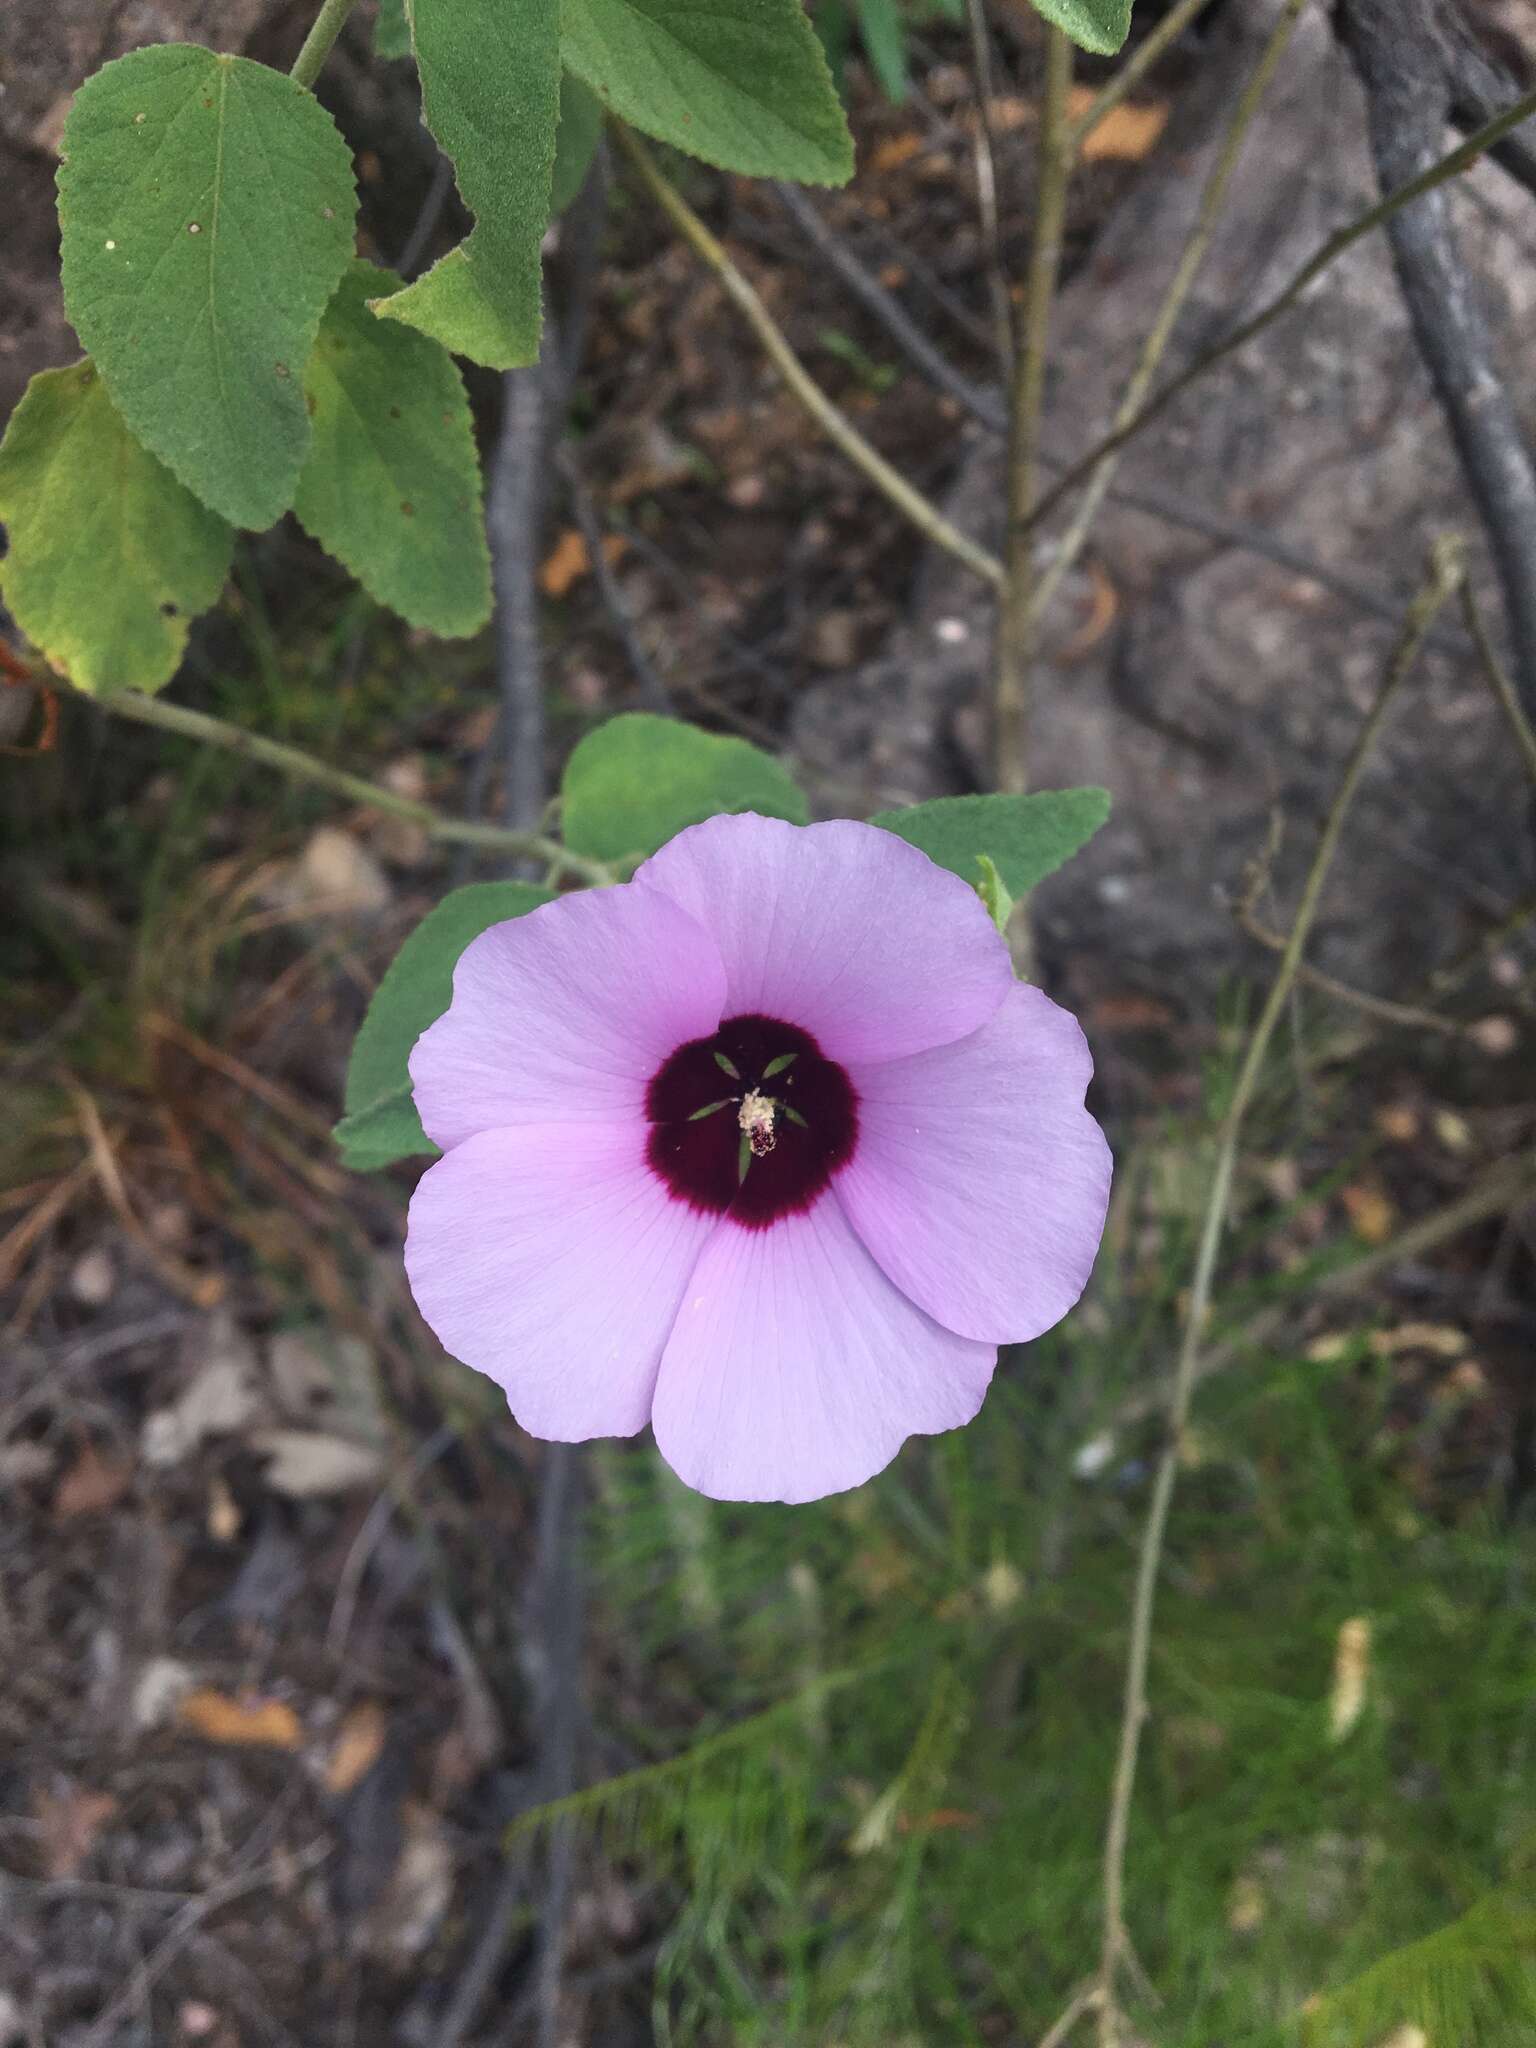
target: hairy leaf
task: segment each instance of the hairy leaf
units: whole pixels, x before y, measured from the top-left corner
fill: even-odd
[[[1119,51],[1129,35],[1133,0],[1032,0],[1038,12],[1084,49],[1097,54],[1112,55]]]
[[[352,253],[355,195],[347,146],[319,102],[283,75],[244,58],[217,55],[198,46],[161,44],[138,50],[106,66],[78,90],[65,129],[58,182],[66,308],[131,431],[206,503],[236,525],[264,529],[290,505],[310,435],[301,376],[323,311]]]
[[[418,1037],[450,1004],[454,966],[470,941],[489,927],[525,914],[552,899],[549,892],[518,881],[470,884],[447,895],[410,934],[381,981],[354,1041],[345,1087],[345,1116],[334,1132],[345,1164],[360,1170],[376,1170],[407,1156],[437,1151],[422,1129],[411,1094],[408,1057]]]
[[[564,72],[561,80],[559,122],[552,179],[551,214],[559,214],[575,199],[583,184],[602,136],[603,108],[594,94],[573,73]]]
[[[560,43],[566,64],[589,84],[606,106],[646,133],[720,167],[745,173],[829,184],[844,183],[853,173],[852,143],[824,55],[799,0],[563,0]]]
[[[477,220],[470,237],[415,283],[375,304],[375,312],[417,328],[456,352],[496,369],[532,362],[538,354],[541,320],[540,247],[549,216],[560,76],[557,0],[411,0],[409,11],[426,124],[454,165],[458,189]]]
[[[858,0],[858,15],[861,38],[870,63],[885,94],[895,105],[904,102],[908,92],[906,24],[897,0]]]
[[[980,858],[985,855],[1011,896],[1021,897],[1083,847],[1107,820],[1111,797],[1104,789],[1090,787],[1025,795],[975,795],[939,799],[907,808],[877,813],[869,822],[895,833],[974,886],[983,880]]]
[[[751,811],[804,824],[808,815],[803,794],[776,759],[741,739],[719,737],[672,719],[639,713],[615,716],[586,736],[571,754],[561,786],[564,839],[573,850],[603,861],[651,853],[682,829],[718,814]]]
[[[378,321],[369,310],[369,298],[395,281],[390,274],[360,260],[352,265],[325,314],[304,378],[314,436],[295,499],[295,512],[307,530],[379,600],[415,624],[447,636],[471,634],[484,624],[491,606],[490,567],[482,519],[480,473],[467,398],[457,367],[441,345],[399,323]]]
[[[0,591],[21,629],[81,689],[101,694],[126,687],[152,693],[170,679],[180,662],[192,618],[217,600],[229,568],[233,542],[231,527],[205,507],[129,434],[93,365],[89,361],[35,375],[11,420],[0,450],[0,516],[8,530],[9,550],[0,568]]]

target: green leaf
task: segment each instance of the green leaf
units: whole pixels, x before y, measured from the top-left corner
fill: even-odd
[[[426,124],[454,165],[458,190],[477,221],[469,238],[416,282],[373,306],[376,313],[415,327],[454,351],[494,369],[531,363],[538,355],[541,323],[541,243],[549,217],[560,80],[557,0],[410,0],[409,12]]]
[[[895,104],[904,103],[908,92],[906,25],[896,0],[858,0],[858,15],[861,39],[878,81],[889,100]]]
[[[325,314],[304,378],[314,434],[293,507],[303,526],[377,598],[414,624],[449,637],[472,633],[485,623],[491,608],[490,566],[483,525],[479,466],[467,397],[457,367],[442,346],[401,324],[376,320],[368,309],[369,298],[395,282],[391,274],[361,260],[352,265]]]
[[[1133,0],[1032,0],[1036,10],[1049,22],[1063,30],[1070,39],[1086,50],[1100,55],[1113,55],[1119,51],[1129,35]]]
[[[1106,790],[1090,787],[1021,795],[977,795],[938,799],[904,809],[878,813],[869,821],[901,837],[974,886],[979,882],[978,860],[986,855],[1011,896],[1021,897],[1083,847],[1109,818],[1110,798]]]
[[[564,72],[561,79],[559,124],[557,130],[551,194],[551,214],[559,214],[573,201],[581,189],[601,139],[604,115],[599,99],[572,73]]]
[[[160,44],[135,51],[95,73],[77,92],[65,127],[58,183],[66,309],[131,431],[210,507],[237,526],[265,529],[289,507],[310,436],[301,377],[323,311],[351,256],[356,202],[348,149],[327,112],[287,77],[245,58],[220,56],[197,46]]]
[[[340,1150],[342,1164],[354,1171],[379,1171],[404,1158],[420,1155],[436,1156],[438,1150],[424,1134],[409,1086],[396,1090],[367,1107],[344,1117],[334,1128],[333,1136]]]
[[[994,862],[988,855],[982,854],[976,856],[981,878],[975,886],[999,933],[1006,934],[1015,900],[1003,881]]]
[[[0,567],[0,592],[26,635],[81,689],[102,693],[126,687],[152,693],[170,679],[181,660],[191,619],[216,601],[229,570],[233,529],[206,508],[130,435],[92,364],[88,361],[33,377],[0,444],[0,517],[8,529],[9,551]]]
[[[403,0],[379,0],[373,42],[374,55],[386,61],[409,58],[411,54],[410,29]]]
[[[561,0],[561,48],[566,62],[612,110],[637,128],[704,161],[742,173],[830,184],[845,183],[853,169],[852,143],[821,47],[799,0],[573,0]]]
[[[565,841],[573,850],[602,861],[651,853],[684,828],[718,814],[752,811],[802,824],[807,821],[806,799],[778,761],[745,741],[708,734],[686,724],[652,714],[636,713],[613,717],[582,739],[568,761],[562,783],[562,812]]]
[[[436,1152],[422,1128],[411,1097],[408,1057],[418,1037],[450,1004],[454,966],[470,941],[489,927],[524,914],[554,899],[549,892],[518,881],[475,883],[449,893],[413,930],[383,977],[355,1038],[347,1074],[344,1100],[347,1113],[334,1132],[346,1165],[372,1171],[412,1154]]]

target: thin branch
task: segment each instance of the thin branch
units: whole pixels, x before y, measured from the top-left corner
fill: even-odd
[[[1103,85],[1071,126],[1066,143],[1074,155],[1079,153],[1086,138],[1108,113],[1129,95],[1158,60],[1210,4],[1212,0],[1178,0],[1178,4],[1169,11]]]
[[[1097,2009],[1101,2002],[1101,1994],[1097,1981],[1090,1981],[1075,1993],[1067,2006],[1039,2042],[1038,2048],[1063,2048],[1080,2019],[1088,2013]]]
[[[435,842],[458,843],[543,863],[595,887],[614,879],[606,866],[574,853],[544,835],[448,818],[429,806],[322,761],[292,745],[267,738],[200,711],[123,690],[95,701],[105,713],[215,746],[281,772],[291,778],[329,788],[353,801],[420,824]]]
[[[289,1882],[324,1862],[333,1852],[333,1843],[318,1839],[296,1854],[284,1854],[253,1870],[240,1870],[200,1894],[188,1898],[157,1947],[139,1962],[128,1983],[108,2002],[81,2041],[81,2048],[105,2048],[123,2019],[147,1998],[151,1989],[193,1937],[204,1920],[228,1903],[265,1887]]]
[[[1308,0],[1287,0],[1234,108],[1201,197],[1195,222],[1114,417],[1116,430],[1135,418],[1147,397],[1220,224],[1226,196],[1262,102]],[[1033,617],[1038,620],[1085,546],[1114,475],[1119,457],[1111,451],[1094,468],[1081,501],[1031,599]]]
[[[1501,586],[1519,695],[1536,715],[1536,472],[1518,411],[1500,372],[1488,324],[1457,236],[1446,193],[1435,192],[1394,216],[1388,229],[1392,255],[1422,360],[1428,371],[1490,543]],[[1451,87],[1442,46],[1427,0],[1347,0],[1339,7],[1339,28],[1366,93],[1370,137],[1380,182],[1387,191],[1432,165],[1449,110]]]
[[[324,0],[291,69],[290,76],[299,85],[307,89],[312,87],[354,7],[356,0]]]
[[[954,398],[975,420],[996,434],[1007,433],[1007,415],[1003,404],[992,392],[977,385],[956,368],[830,224],[801,188],[778,180],[772,188],[784,211],[838,278],[884,328],[918,370],[937,388]]]
[[[810,376],[757,292],[720,243],[660,169],[637,136],[617,122],[611,132],[645,188],[719,282],[748,323],[790,391],[825,434],[917,529],[995,588],[1004,580],[1003,563],[960,531],[944,514],[876,451]]]
[[[1487,960],[1528,925],[1536,921],[1536,890],[1520,898],[1491,928],[1483,932],[1457,956],[1429,976],[1429,989],[1436,994],[1446,994],[1460,986],[1477,966]]]
[[[1052,314],[1058,280],[1072,162],[1067,133],[1067,109],[1073,70],[1073,46],[1060,28],[1049,28],[1037,158],[1036,212],[1021,337],[1013,375],[1007,486],[1007,527],[1004,552],[1005,578],[997,626],[994,684],[996,780],[1001,791],[1023,792],[1028,786],[1028,741],[1037,612],[1034,602],[1035,550],[1028,522],[1034,499]]]
[[[1066,472],[1034,509],[1032,524],[1042,522],[1069,493],[1082,486],[1105,457],[1123,448],[1182,394],[1228,356],[1240,350],[1297,303],[1309,286],[1356,244],[1422,196],[1461,174],[1507,134],[1536,112],[1536,92],[1530,92],[1421,174],[1412,178],[1325,241],[1272,300],[1195,359],[1147,400],[1136,416],[1106,436]]]
[[[1303,961],[1296,974],[1297,981],[1387,1025],[1461,1038],[1468,1036],[1468,1028],[1463,1022],[1411,1004],[1390,1000],[1352,986]],[[1287,944],[1286,936],[1263,924],[1252,902],[1245,899],[1238,907],[1238,920],[1242,931],[1268,950],[1283,954]]]
[[[977,121],[974,142],[977,199],[997,358],[1006,373],[1013,362],[1015,344],[1012,313],[1002,261],[996,167],[997,154],[992,120],[993,80],[993,54],[984,0],[966,0],[966,14],[971,46]]]
[[[570,448],[561,449],[557,461],[567,488],[572,512],[584,544],[596,587],[637,682],[642,703],[660,715],[670,715],[674,709],[666,687],[639,636],[630,606],[609,562],[602,523],[594,501]]]
[[[1282,960],[1246,1049],[1221,1126],[1169,1405],[1167,1440],[1157,1466],[1140,1552],[1133,1600],[1119,1747],[1105,1841],[1103,1872],[1103,1935],[1097,1982],[1104,2001],[1100,2009],[1101,2040],[1112,2043],[1116,2027],[1115,1992],[1127,1945],[1124,1905],[1125,1859],[1142,1730],[1148,1713],[1147,1677],[1157,1582],[1193,1392],[1200,1375],[1204,1333],[1242,1129],[1274,1032],[1284,1013],[1353,798],[1386,717],[1417,660],[1434,617],[1453,596],[1463,573],[1460,547],[1449,540],[1437,545],[1427,583],[1411,607],[1376,699],[1356,741],[1322,829]]]
[[[1485,124],[1518,93],[1520,82],[1487,52],[1470,23],[1454,12],[1436,26],[1441,27],[1441,55],[1451,89],[1450,116],[1453,123],[1464,135]],[[1511,178],[1536,197],[1536,152],[1518,136],[1508,135],[1491,149],[1490,155]]]
[[[1513,681],[1499,657],[1486,628],[1469,581],[1462,585],[1461,598],[1463,615],[1487,679],[1505,715],[1532,783],[1536,787],[1536,734],[1521,702]]]
[[[409,281],[414,278],[432,240],[453,187],[453,167],[450,158],[438,151],[428,189],[409,235],[392,267],[401,276]]]

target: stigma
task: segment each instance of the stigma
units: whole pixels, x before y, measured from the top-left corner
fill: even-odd
[[[749,1089],[741,1101],[738,1116],[739,1128],[747,1139],[753,1157],[762,1157],[773,1151],[776,1145],[774,1100],[755,1089]]]

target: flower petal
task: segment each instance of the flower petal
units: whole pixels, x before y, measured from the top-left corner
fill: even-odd
[[[893,834],[848,820],[802,827],[746,814],[716,818],[680,833],[637,871],[636,881],[671,898],[712,935],[724,960],[728,984],[726,1016],[761,1012],[813,1033],[825,1055],[839,1061],[892,1059],[966,1036],[992,1016],[1012,983],[1007,950],[974,890]]]
[[[713,1032],[720,1019],[727,985],[717,947],[704,930],[659,892],[627,886],[571,894],[478,935],[456,963],[451,1006],[418,1040],[409,1061],[416,1106],[429,1137],[446,1151],[478,1131],[528,1124],[642,1120],[646,1086],[662,1060],[682,1042]]]
[[[635,1433],[648,1421],[657,1368],[693,1266],[717,1222],[669,1199],[645,1164],[645,1129],[589,1125],[496,1130],[467,1138],[425,1172],[411,1203],[404,1263],[418,1307],[449,1353],[502,1385],[517,1421],[535,1434],[561,1442]]]
[[[1113,1161],[1100,1128],[1082,1105],[1092,1060],[1077,1021],[1033,987],[1016,985],[995,1017],[963,1042],[852,1073],[860,1099],[860,1135],[856,1153],[833,1188],[864,1244],[899,1288],[948,1328],[991,1342],[1024,1342],[1054,1325],[1081,1296],[1096,1257],[1107,1207]]]
[[[995,1348],[961,1339],[930,1320],[887,1281],[829,1195],[809,1213],[752,1233],[725,1222],[707,1245],[687,1287],[657,1381],[653,1418],[658,1448],[686,1483],[717,1499],[804,1501],[859,1485],[887,1465],[908,1435],[948,1430],[974,1418],[995,1366]]]

